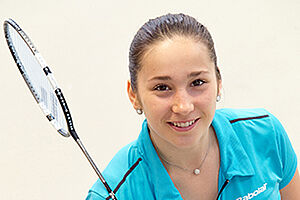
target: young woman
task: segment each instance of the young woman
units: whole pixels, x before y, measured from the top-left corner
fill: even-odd
[[[129,59],[130,80],[127,87],[128,94],[134,108],[138,114],[144,113],[146,119],[143,124],[141,132],[137,140],[126,146],[118,152],[103,172],[104,176],[119,200],[156,200],[179,199],[192,200],[210,200],[221,199],[226,200],[273,199],[284,199],[293,200],[300,199],[300,182],[297,167],[297,159],[287,135],[280,123],[273,115],[263,109],[224,109],[216,110],[216,103],[220,100],[222,83],[220,71],[217,65],[217,60],[213,41],[207,29],[193,18],[183,14],[169,14],[149,21],[141,27],[135,36],[130,48]],[[87,199],[91,200],[110,199],[109,194],[98,180],[89,192]]]

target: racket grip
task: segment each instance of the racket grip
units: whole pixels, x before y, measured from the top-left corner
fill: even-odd
[[[71,135],[75,141],[79,138],[75,130],[72,119],[71,114],[65,99],[63,94],[60,88],[56,88],[55,91],[55,93],[58,99],[64,113],[66,121],[67,121],[69,131]]]

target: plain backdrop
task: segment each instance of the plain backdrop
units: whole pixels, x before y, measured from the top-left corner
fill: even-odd
[[[115,153],[122,147],[137,137],[144,117],[136,114],[128,99],[126,91],[126,82],[129,76],[128,69],[128,49],[134,35],[140,26],[149,19],[163,14],[182,12],[191,15],[208,27],[215,41],[219,66],[222,72],[224,89],[222,99],[217,107],[246,108],[264,107],[280,119],[287,131],[296,153],[300,156],[299,115],[300,95],[299,91],[300,55],[300,1],[296,0],[247,0],[208,1],[198,0],[154,0],[150,1],[140,0],[105,1],[101,0],[53,0],[49,1],[37,0],[0,0],[0,20],[2,24],[6,18],[13,18],[27,33],[52,69],[68,101],[78,134],[99,167],[102,171]],[[71,138],[64,138],[56,133],[42,114],[24,83],[8,50],[2,29],[0,35],[0,84],[1,88],[0,111],[0,199],[7,200],[25,199],[38,200],[69,199],[75,200],[84,199],[89,189],[97,178],[94,172],[76,144]]]

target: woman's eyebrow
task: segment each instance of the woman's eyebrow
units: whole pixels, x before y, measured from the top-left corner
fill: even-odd
[[[191,73],[187,76],[188,78],[195,77],[201,74],[206,74],[210,72],[208,71],[196,71]]]
[[[167,80],[171,80],[171,77],[169,76],[154,76],[156,77],[151,77],[153,78],[149,79],[149,81],[160,80],[165,80],[163,81]]]
[[[168,80],[172,80],[173,79],[169,76],[155,76],[150,79],[148,80],[150,81],[159,80],[164,81]],[[187,75],[187,78],[195,77],[201,74],[206,74],[210,72],[208,71],[194,71],[196,72],[191,72],[191,73]]]

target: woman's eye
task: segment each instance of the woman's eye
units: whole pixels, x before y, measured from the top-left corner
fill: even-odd
[[[162,85],[156,85],[154,88],[154,90],[161,91],[166,91],[171,89],[166,85],[160,84]]]
[[[205,83],[203,80],[198,79],[194,81],[191,83],[191,86],[194,86],[192,87],[196,86],[200,86]]]

